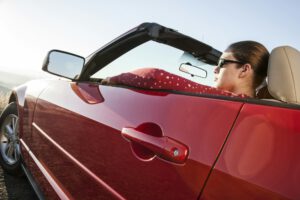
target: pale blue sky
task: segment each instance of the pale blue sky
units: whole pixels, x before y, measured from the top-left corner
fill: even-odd
[[[52,49],[59,49],[75,53],[85,57],[106,43],[128,30],[143,22],[156,22],[182,32],[206,43],[220,50],[224,50],[228,44],[242,40],[255,40],[261,42],[270,50],[276,46],[287,45],[300,49],[300,1],[294,0],[239,0],[228,0],[224,1],[210,0],[174,0],[170,1],[154,0],[149,1],[137,0],[120,1],[114,0],[107,1],[99,0],[92,1],[66,0],[0,0],[0,69],[19,69],[19,71],[41,68],[42,62],[47,52]]]

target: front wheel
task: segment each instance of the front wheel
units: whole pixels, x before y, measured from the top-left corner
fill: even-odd
[[[0,117],[0,153],[0,163],[4,170],[11,174],[18,175],[22,174],[21,163],[21,155],[19,137],[19,120],[17,106],[15,102],[11,103],[5,108]]]

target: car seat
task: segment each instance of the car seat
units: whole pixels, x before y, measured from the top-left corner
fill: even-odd
[[[300,52],[296,49],[292,47],[288,46],[281,46],[273,49],[270,55],[268,67],[268,90],[271,96],[280,101],[288,103],[300,104]]]

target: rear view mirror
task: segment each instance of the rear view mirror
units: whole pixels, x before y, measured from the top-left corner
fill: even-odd
[[[62,51],[58,50],[53,50],[48,53],[46,57],[42,68],[43,70],[52,74],[71,79],[75,79],[81,72],[83,68],[85,60],[83,57],[77,55]]]
[[[207,76],[207,71],[205,69],[195,66],[188,62],[186,63],[184,63],[180,64],[179,70],[185,73],[189,74],[193,77],[194,77],[197,76],[195,77],[206,78]]]

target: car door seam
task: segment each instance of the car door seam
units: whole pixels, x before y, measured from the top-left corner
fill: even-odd
[[[244,106],[245,103],[242,103],[240,106],[240,107],[234,120],[231,127],[230,128],[228,133],[220,149],[218,154],[217,155],[215,160],[212,165],[212,166],[205,180],[198,197],[197,199],[200,200],[201,197],[203,193],[209,179],[210,175],[211,175],[218,160],[230,136],[232,131],[235,126],[237,120],[241,111]]]

